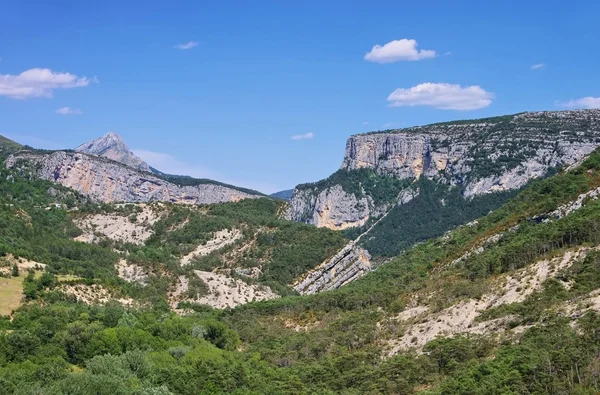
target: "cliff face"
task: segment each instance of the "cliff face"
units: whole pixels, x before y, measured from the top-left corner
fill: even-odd
[[[362,226],[368,219],[373,209],[373,203],[371,198],[367,196],[358,198],[353,194],[344,191],[341,186],[337,185],[323,190],[317,194],[313,189],[300,190],[296,190],[290,203],[291,210],[287,212],[287,219],[314,224],[319,227],[326,227],[331,229],[340,230],[351,227]]]
[[[483,194],[520,188],[532,179],[542,177],[552,168],[572,164],[589,154],[600,144],[600,110],[525,113],[496,118],[440,124],[376,133],[351,136],[347,142],[341,170],[374,169],[377,173],[400,179],[416,179],[424,177],[461,187],[465,198]],[[287,217],[321,226],[340,229],[364,224],[372,214],[386,211],[374,206],[367,195],[359,198],[335,185],[323,189],[306,186],[297,187],[293,195]]]
[[[161,201],[194,204],[207,204],[232,201],[237,201],[242,199],[260,197],[220,185],[207,183],[194,186],[179,186],[156,177],[151,174],[138,171],[131,167],[95,156],[81,153],[73,153],[60,151],[48,154],[44,154],[23,151],[10,156],[4,164],[9,168],[20,168],[31,173],[35,177],[52,181],[71,188],[98,201],[109,202],[140,202]]]
[[[140,158],[133,154],[123,139],[118,135],[114,133],[109,133],[101,137],[92,141],[83,144],[74,149],[75,151],[94,155],[102,156],[142,171],[149,172],[151,171],[150,166]]]
[[[391,232],[397,228],[420,237],[429,233],[423,229],[422,223],[429,223],[436,232],[444,232],[444,213],[434,207],[446,207],[444,199],[432,201],[432,195],[421,194],[419,204],[414,205],[410,215],[399,216],[400,205],[409,202],[420,194],[415,181],[422,177],[435,181],[435,185],[459,188],[463,198],[470,199],[481,195],[518,189],[533,179],[543,177],[553,168],[572,165],[589,154],[600,145],[600,110],[526,113],[489,119],[457,122],[351,136],[347,141],[344,159],[340,170],[327,179],[316,183],[300,185],[295,189],[286,214],[286,218],[338,230],[372,224],[369,229],[343,249],[335,256],[296,281],[294,288],[304,294],[337,288],[371,271],[370,254],[365,248],[379,237],[379,244],[402,245],[407,234]],[[402,187],[389,188],[394,180],[406,180]],[[484,206],[491,210],[503,203],[499,197],[496,206]]]

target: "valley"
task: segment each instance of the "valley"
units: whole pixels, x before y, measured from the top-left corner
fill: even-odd
[[[202,393],[273,394],[389,394],[592,393],[597,390],[600,312],[600,111],[596,110],[525,113],[350,136],[341,168],[325,180],[297,186],[288,202],[289,191],[271,196],[215,181],[161,173],[134,155],[118,135],[110,134],[71,150],[41,151],[0,138],[0,296],[0,394],[189,394]]]

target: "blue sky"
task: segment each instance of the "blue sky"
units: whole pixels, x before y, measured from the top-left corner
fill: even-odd
[[[37,147],[50,148],[74,147],[108,132],[118,132],[138,154],[160,170],[216,179],[271,192],[328,176],[341,165],[346,139],[350,134],[456,119],[481,117],[532,110],[600,107],[600,89],[597,17],[600,13],[600,1],[421,1],[417,2],[371,1],[358,5],[345,1],[166,1],[10,1],[4,2],[0,16],[0,134]]]

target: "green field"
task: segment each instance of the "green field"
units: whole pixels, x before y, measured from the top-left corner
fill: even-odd
[[[21,305],[23,286],[23,280],[24,276],[18,276],[20,277],[0,278],[0,316],[9,315],[17,308]]]

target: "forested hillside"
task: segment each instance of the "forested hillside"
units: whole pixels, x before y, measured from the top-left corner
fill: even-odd
[[[309,296],[290,295],[286,283],[346,243],[339,233],[277,219],[282,203],[261,199],[199,207],[172,205],[99,205],[72,191],[44,181],[25,179],[3,168],[0,180],[0,245],[3,277],[12,285],[1,290],[22,293],[22,300],[3,297],[9,315],[0,320],[0,394],[191,394],[202,393],[309,394],[388,394],[594,393],[598,390],[600,341],[597,332],[600,321],[600,237],[600,153],[596,152],[580,166],[533,183],[491,214],[409,248],[363,278],[337,290]],[[208,285],[193,273],[211,271],[254,286],[269,287],[284,297],[218,310],[197,302]],[[179,302],[170,298],[182,276],[191,285]],[[207,255],[192,252],[219,245]]]

